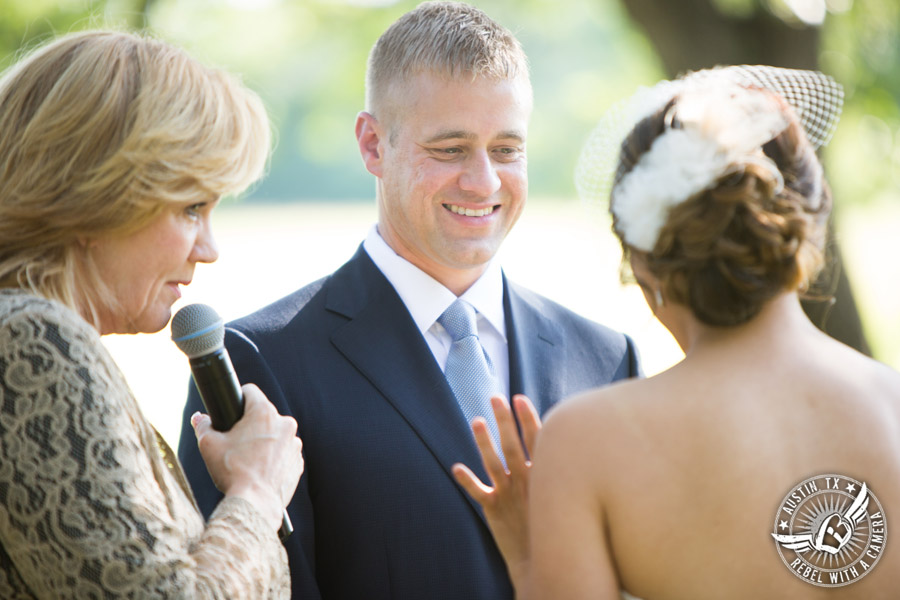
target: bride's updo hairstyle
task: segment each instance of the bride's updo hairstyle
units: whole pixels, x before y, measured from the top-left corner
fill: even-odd
[[[688,92],[676,94],[665,106],[639,122],[623,140],[611,196],[614,230],[622,242],[626,258],[637,252],[660,283],[664,298],[689,307],[699,320],[713,326],[735,326],[753,318],[767,301],[785,291],[805,291],[822,266],[826,226],[832,198],[815,152],[790,104],[774,93],[758,88],[728,91],[711,102],[705,97],[701,107],[686,106],[698,96]],[[677,137],[686,127],[679,113],[705,111],[713,113],[702,115],[694,125],[719,140],[735,137],[747,138],[746,128],[772,116],[772,120],[760,126],[763,140],[750,141],[734,152],[731,148],[698,192],[676,180],[699,176],[710,149],[700,148],[699,158],[693,140]],[[685,197],[662,198],[665,207],[655,226],[642,222],[619,203],[645,203],[654,186],[677,196],[680,190]],[[668,137],[678,160],[662,163],[663,157],[650,155]],[[722,117],[722,102],[744,104],[736,113]],[[643,220],[654,207],[637,206]],[[773,138],[766,134],[777,130]]]
[[[737,64],[698,71],[639,90],[630,98],[611,106],[589,137],[577,163],[575,184],[583,201],[609,203],[614,231],[624,247],[624,268],[632,257],[643,262],[659,282],[666,300],[689,307],[700,321],[715,326],[736,326],[756,316],[765,303],[783,291],[804,291],[823,265],[823,250],[831,199],[815,150],[830,140],[843,104],[843,89],[830,77],[819,72]]]

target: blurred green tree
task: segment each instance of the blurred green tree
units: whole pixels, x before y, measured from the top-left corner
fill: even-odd
[[[606,108],[641,85],[690,69],[721,63],[764,63],[805,68],[821,67],[845,86],[846,98],[842,122],[824,157],[838,206],[897,198],[900,179],[900,108],[900,3],[895,0],[509,0],[471,0],[518,34],[530,58],[536,105],[529,142],[531,191],[534,199],[573,197],[572,169],[585,137]],[[253,192],[251,200],[370,199],[373,182],[360,163],[353,135],[353,118],[363,107],[364,70],[368,51],[380,33],[401,14],[419,3],[415,0],[0,0],[0,68],[12,63],[20,52],[57,33],[95,27],[145,28],[182,45],[205,60],[239,72],[262,95],[270,109],[279,139],[268,178]],[[836,314],[853,303],[839,299],[827,323],[849,327],[849,332],[834,335],[865,350],[858,316]]]
[[[842,204],[895,194],[900,175],[900,153],[896,132],[900,126],[900,3],[892,0],[561,0],[473,0],[517,33],[531,59],[537,107],[530,136],[531,178],[533,197],[570,197],[574,192],[571,170],[587,132],[611,103],[630,94],[634,87],[693,66],[709,66],[714,56],[717,62],[758,62],[822,68],[836,77],[848,92],[843,120],[827,155],[833,187]],[[363,78],[368,50],[382,30],[419,0],[0,0],[0,68],[13,61],[19,50],[59,32],[102,26],[148,28],[211,61],[240,72],[268,103],[280,136],[269,179],[253,193],[255,198],[276,199],[371,198],[372,182],[359,163],[352,132],[353,117],[363,106]],[[796,13],[811,13],[816,6],[828,8],[821,27],[805,24]]]
[[[41,41],[63,32],[101,26],[113,26],[135,29],[141,29],[147,25],[146,16],[148,5],[153,0],[116,0],[95,2],[78,0],[0,0],[0,68],[12,63],[18,52],[32,47]]]

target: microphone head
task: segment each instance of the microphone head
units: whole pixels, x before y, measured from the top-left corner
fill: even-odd
[[[171,324],[172,340],[189,358],[193,358],[205,355],[224,347],[224,322],[214,309],[207,305],[201,304],[192,304],[183,307],[174,316]]]

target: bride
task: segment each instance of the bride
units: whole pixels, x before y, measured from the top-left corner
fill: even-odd
[[[609,199],[615,232],[623,246],[625,258],[652,311],[683,348],[685,359],[660,375],[583,393],[552,410],[541,432],[525,398],[513,398],[525,442],[523,451],[510,408],[494,400],[508,470],[498,461],[480,420],[472,424],[494,487],[479,482],[462,464],[453,468],[458,481],[482,505],[520,596],[535,599],[619,598],[622,589],[642,598],[813,598],[827,592],[829,598],[894,598],[900,581],[900,546],[886,541],[887,530],[900,516],[900,374],[822,334],[804,315],[798,300],[823,264],[825,229],[832,202],[814,147],[826,141],[840,105],[839,89],[822,74],[760,67],[728,67],[695,73],[640,94],[629,106],[636,113],[621,144]],[[602,152],[590,143],[581,163],[582,188],[602,188],[602,173]]]

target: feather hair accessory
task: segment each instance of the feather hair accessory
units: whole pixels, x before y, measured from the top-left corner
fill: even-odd
[[[652,251],[671,207],[710,187],[722,177],[750,161],[761,164],[780,179],[780,173],[774,163],[759,151],[760,146],[782,132],[790,123],[771,92],[737,86],[729,82],[708,82],[681,92],[674,109],[678,127],[670,127],[655,140],[650,148],[612,190],[612,210],[617,220],[617,227],[628,244],[643,251]]]
[[[614,208],[619,228],[628,243],[641,250],[651,251],[671,207],[708,188],[737,165],[755,162],[771,170],[777,179],[781,176],[773,162],[762,154],[760,147],[788,126],[787,118],[770,92],[774,92],[792,106],[811,143],[816,149],[828,141],[836,124],[842,104],[843,91],[833,79],[818,72],[784,69],[765,66],[729,66],[695,72],[673,81],[663,81],[650,88],[642,88],[630,99],[611,108],[591,135],[583,151],[576,170],[576,185],[582,199],[608,201],[610,192],[614,192],[616,199]],[[677,95],[678,99],[674,117],[678,127],[668,127],[626,176],[616,173],[622,141],[638,122],[663,107]]]

